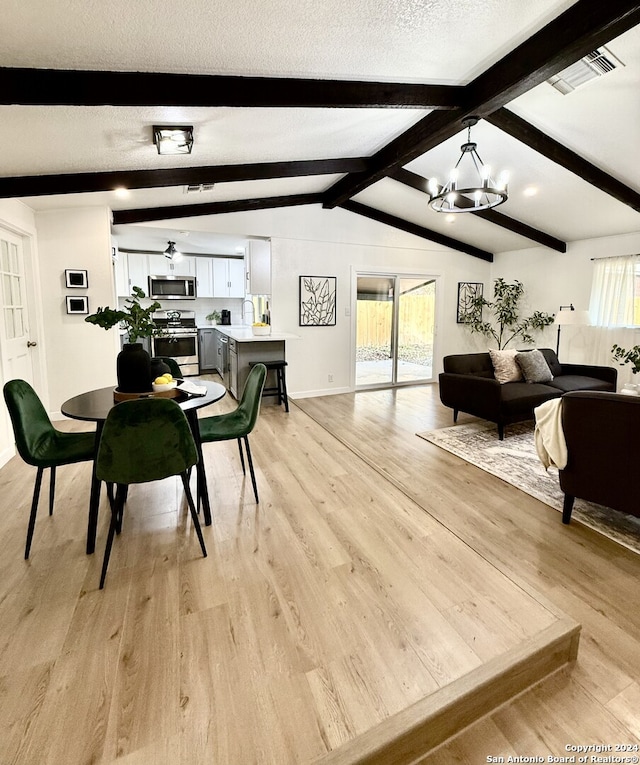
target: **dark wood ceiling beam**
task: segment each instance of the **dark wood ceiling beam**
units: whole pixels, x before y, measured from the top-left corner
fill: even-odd
[[[346,201],[338,206],[341,208],[414,235],[441,245],[473,256],[489,262],[493,262],[493,254],[437,232],[360,203],[352,201]]]
[[[600,0],[580,0],[561,14],[465,87],[464,108],[445,112],[432,112],[371,157],[368,171],[355,173],[340,180],[324,194],[324,207],[335,207],[417,157],[425,153],[462,130],[461,119],[472,114],[484,117],[571,64],[594,49],[640,23],[640,5],[632,0],[618,0],[614,3],[604,3]]]
[[[228,107],[389,108],[450,109],[462,105],[463,86],[335,80],[157,73],[9,68],[0,68],[0,105],[152,106]]]
[[[183,218],[267,209],[314,204],[319,204],[321,200],[321,194],[306,194],[227,201],[210,203],[123,210],[113,211],[113,221],[114,225]]]
[[[0,198],[9,198],[106,191],[111,191],[119,187],[130,189],[155,188],[201,184],[308,176],[354,172],[366,167],[366,160],[359,158],[336,159],[262,163],[149,170],[119,171],[70,174],[11,177],[0,178]]]
[[[503,214],[495,209],[479,211],[470,210],[470,214],[474,215],[531,240],[562,253],[567,251],[567,243]],[[428,179],[404,168],[391,172],[390,177],[403,184],[428,195]]]
[[[503,108],[486,117],[487,121],[528,146],[552,161],[570,171],[589,183],[639,212],[640,212],[640,194],[561,144],[509,110]]]

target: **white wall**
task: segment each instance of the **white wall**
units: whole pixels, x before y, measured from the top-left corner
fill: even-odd
[[[438,346],[434,355],[438,373],[444,353],[463,352],[471,347],[469,334],[455,321],[458,281],[490,282],[490,263],[441,246],[341,209],[324,210],[319,205],[194,218],[187,223],[190,230],[231,233],[272,238],[272,288],[271,315],[274,328],[298,335],[301,339],[287,343],[287,381],[290,394],[300,396],[341,392],[350,388],[352,367],[351,340],[351,316],[346,315],[346,309],[353,311],[356,297],[352,294],[352,270],[422,273],[439,277]],[[337,276],[337,323],[335,327],[299,327],[299,275]],[[185,229],[184,219],[152,224]],[[328,374],[333,374],[333,383],[328,382]]]
[[[116,357],[119,346],[117,329],[107,331],[84,322],[85,316],[66,313],[65,295],[87,295],[89,299],[89,311],[93,312],[100,306],[114,305],[115,288],[111,255],[110,212],[106,207],[63,209],[36,213],[43,311],[45,316],[44,335],[47,351],[47,366],[49,405],[53,417],[57,417],[61,405],[67,398],[87,390],[116,384]],[[67,268],[88,270],[88,290],[67,289],[65,285],[65,272]]]
[[[576,310],[588,310],[594,265],[592,259],[640,253],[640,231],[639,233],[570,242],[566,253],[560,253],[541,247],[497,254],[492,268],[492,278],[502,277],[509,281],[519,279],[525,286],[525,299],[528,306],[534,310],[540,310],[556,314],[560,305],[573,304]],[[565,326],[561,328],[560,349],[561,361],[577,363],[595,363],[599,361],[591,355],[590,329]],[[541,337],[549,347],[556,348],[557,328],[552,326]],[[620,371],[623,379],[628,368]]]

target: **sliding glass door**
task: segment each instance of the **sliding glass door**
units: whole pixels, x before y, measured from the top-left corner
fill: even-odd
[[[363,274],[357,274],[357,294],[355,376],[356,387],[383,387],[429,381],[433,378],[433,348],[435,332],[435,279],[431,277],[390,274]]]

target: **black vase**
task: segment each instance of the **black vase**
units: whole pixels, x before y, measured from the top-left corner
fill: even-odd
[[[129,393],[152,391],[151,360],[148,352],[143,348],[142,343],[125,343],[117,358],[117,370],[118,390]]]

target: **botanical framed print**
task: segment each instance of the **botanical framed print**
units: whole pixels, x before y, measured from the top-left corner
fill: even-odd
[[[299,326],[332,326],[336,324],[336,299],[337,277],[325,276],[301,276],[299,278],[299,297],[300,305]]]
[[[88,270],[83,270],[65,269],[65,282],[67,288],[77,288],[86,289],[88,286]]]
[[[67,314],[89,314],[88,300],[88,296],[66,296],[66,306]]]
[[[461,282],[458,285],[457,319],[457,323],[464,323],[464,317],[470,314],[473,310],[473,303],[475,299],[483,296],[483,283]]]

